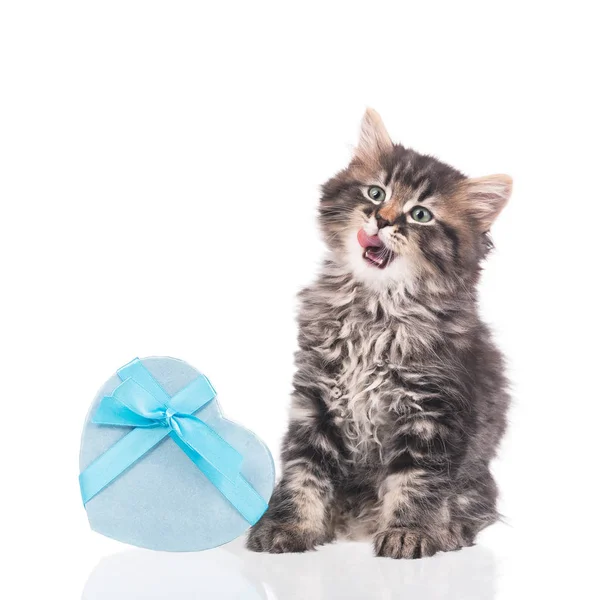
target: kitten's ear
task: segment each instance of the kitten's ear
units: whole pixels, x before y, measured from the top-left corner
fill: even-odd
[[[500,174],[465,180],[463,184],[465,191],[465,197],[468,204],[468,208],[477,220],[483,232],[488,231],[493,223],[507,203],[510,197],[513,183],[511,176]]]
[[[355,151],[355,155],[362,159],[371,159],[375,158],[384,152],[388,152],[393,148],[393,144],[385,126],[380,116],[374,109],[368,108],[365,113],[361,125],[359,141]]]

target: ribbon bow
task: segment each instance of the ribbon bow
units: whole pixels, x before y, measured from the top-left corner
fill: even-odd
[[[202,374],[170,398],[138,358],[117,371],[122,383],[108,396],[103,397],[91,421],[101,425],[134,427],[135,428],[99,457],[80,474],[80,485],[84,504],[89,501],[157,444],[169,435],[250,524],[255,524],[267,508],[267,504],[242,476],[240,470],[243,457],[208,425],[194,414],[215,398],[216,394],[207,378]]]

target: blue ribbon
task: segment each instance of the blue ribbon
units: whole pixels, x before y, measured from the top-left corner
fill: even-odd
[[[267,508],[267,503],[240,473],[243,457],[208,425],[194,414],[199,411],[215,398],[216,394],[207,378],[201,375],[172,397],[165,392],[139,359],[135,359],[117,371],[122,382],[110,395],[102,398],[91,421],[103,425],[133,427],[135,428],[100,456],[80,474],[79,479],[84,505],[166,437],[170,436],[210,481],[251,525],[255,524]]]

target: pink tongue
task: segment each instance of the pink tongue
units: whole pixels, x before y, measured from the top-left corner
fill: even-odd
[[[368,247],[377,248],[381,248],[385,245],[381,241],[377,235],[371,236],[367,235],[363,229],[358,230],[357,238],[359,243],[362,248],[370,248]]]

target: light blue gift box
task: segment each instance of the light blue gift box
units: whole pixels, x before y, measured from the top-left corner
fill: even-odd
[[[155,550],[178,551],[197,551],[219,546],[236,538],[257,521],[265,511],[274,486],[274,463],[268,448],[255,434],[223,417],[213,389],[207,378],[183,361],[165,356],[134,360],[120,369],[100,389],[87,416],[82,437],[80,457],[80,488],[91,528],[99,533],[126,543]]]

